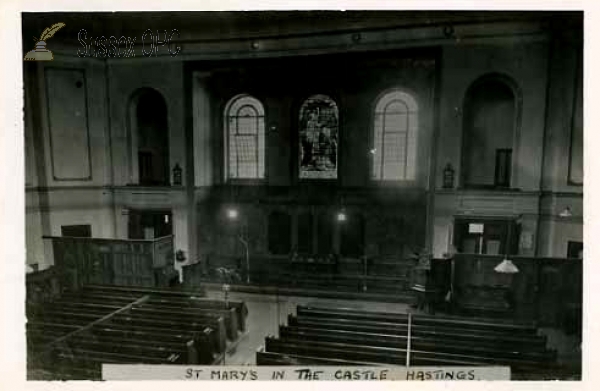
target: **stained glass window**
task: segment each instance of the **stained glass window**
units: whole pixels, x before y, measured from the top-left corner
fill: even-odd
[[[265,135],[264,108],[260,101],[248,95],[239,95],[230,101],[225,111],[225,179],[238,179],[243,178],[260,179],[265,177]]]
[[[414,180],[416,176],[416,165],[418,118],[418,105],[412,96],[402,91],[394,90],[382,96],[376,104],[374,119],[374,143],[371,151],[373,158],[372,177],[376,180]]]
[[[300,108],[299,123],[299,148],[299,175],[300,179],[337,179],[338,126],[339,120],[338,107],[332,99],[324,95],[314,95],[307,99]]]

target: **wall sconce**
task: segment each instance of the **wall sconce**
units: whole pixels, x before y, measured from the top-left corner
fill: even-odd
[[[454,186],[454,177],[455,171],[450,163],[448,163],[445,167],[443,171],[443,188],[446,189],[452,189]]]
[[[277,124],[273,123],[272,122],[268,128],[268,132],[271,133],[276,133],[278,129]]]
[[[258,41],[252,41],[250,46],[251,46],[252,49],[255,50],[259,49],[260,46]]]
[[[176,163],[173,169],[173,185],[177,186],[181,186],[182,184],[182,168],[178,165],[180,164]]]
[[[341,210],[337,215],[337,221],[339,222],[343,222],[347,220],[347,216],[344,210]]]

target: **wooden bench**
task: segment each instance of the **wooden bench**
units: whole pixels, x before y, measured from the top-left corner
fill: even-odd
[[[179,297],[158,297],[152,296],[144,303],[147,305],[159,305],[165,308],[171,308],[184,310],[188,308],[213,309],[220,310],[229,310],[234,307],[237,317],[237,321],[240,331],[245,332],[247,328],[246,325],[246,321],[248,314],[248,310],[246,305],[244,302],[236,301],[225,301],[196,297],[183,298]]]
[[[287,326],[280,326],[279,333],[280,338],[285,339],[305,340],[329,342],[338,342],[352,344],[367,344],[378,346],[406,349],[408,337],[404,335],[394,335],[336,330]],[[554,352],[528,352],[508,350],[493,346],[487,347],[446,339],[433,339],[425,337],[411,337],[411,348],[416,350],[431,351],[489,357],[497,357],[501,359],[521,359],[541,363],[551,363],[557,358]]]
[[[496,349],[482,349],[478,347],[454,344],[449,341],[431,341],[419,339],[411,339],[411,358],[431,358],[427,353],[432,352],[438,354],[438,358],[447,358],[446,355],[451,355],[452,360],[457,357],[483,363],[501,365],[509,365],[514,368],[526,368],[537,367],[552,363],[553,357],[549,355],[540,355]],[[371,335],[364,336],[350,335],[333,331],[317,333],[293,332],[284,328],[280,333],[280,340],[297,343],[307,342],[324,343],[334,343],[348,345],[381,347],[398,349],[406,352],[407,346],[407,339],[398,341],[398,337],[390,339],[380,335]]]
[[[529,325],[509,323],[503,323],[499,321],[487,321],[450,317],[438,317],[422,315],[412,315],[412,324],[415,326],[419,325],[444,328],[456,328],[467,329],[470,331],[482,330],[488,333],[492,333],[529,336],[537,334],[537,328],[533,325]],[[408,314],[395,313],[375,312],[353,309],[344,309],[338,308],[334,309],[303,306],[297,306],[297,316],[311,316],[325,318],[338,318],[390,322],[402,324],[408,323]]]
[[[206,309],[193,307],[178,309],[180,308],[166,308],[160,305],[154,304],[143,303],[133,306],[130,312],[132,314],[138,314],[151,317],[156,316],[172,319],[196,319],[200,321],[202,319],[213,319],[216,317],[222,317],[226,328],[227,337],[232,341],[238,338],[238,333],[242,331],[238,321],[238,316],[235,308],[227,309]]]
[[[28,356],[28,368],[42,378],[77,379],[91,379],[100,378],[101,363],[132,363],[210,365],[220,359],[227,347],[227,339],[235,341],[246,328],[247,308],[243,302],[225,302],[199,298],[189,293],[142,288],[127,289],[120,287],[93,286],[77,292],[68,292],[59,298],[41,305],[28,305],[27,339],[29,352],[34,353]]]
[[[535,351],[542,352],[546,350],[546,338],[543,336],[536,336],[524,338],[506,335],[501,338],[495,334],[490,335],[483,332],[472,332],[471,330],[455,329],[445,329],[441,330],[425,326],[418,326],[416,327],[411,327],[411,336],[416,337],[429,337],[435,340],[454,340],[479,346],[498,347],[515,350],[522,349],[526,347],[528,351]],[[408,331],[408,325],[389,322],[385,322],[362,320],[308,317],[297,317],[289,314],[288,319],[288,324],[292,326],[303,326],[323,329],[378,333],[397,335],[407,335]]]
[[[556,352],[546,350],[546,337],[538,333],[534,325],[452,317],[435,317],[423,315],[412,315],[397,313],[373,312],[350,308],[325,308],[306,306],[297,306],[297,316],[288,315],[288,326],[280,326],[278,338],[266,337],[264,349],[257,352],[257,363],[272,363],[271,365],[290,365],[297,362],[306,365],[323,360],[344,360],[356,363],[376,363],[382,365],[406,365],[408,359],[411,366],[461,366],[502,365],[509,366],[517,375],[540,373],[556,366]]]
[[[352,361],[331,358],[329,359],[324,358],[298,355],[292,354],[287,354],[272,352],[265,352],[262,347],[256,353],[256,365],[320,365],[343,366],[377,366],[382,364],[375,363],[354,361]]]
[[[134,330],[138,330],[142,328],[149,328],[160,329],[165,333],[171,332],[171,330],[185,331],[196,330],[202,330],[207,327],[215,330],[216,335],[215,339],[216,341],[214,345],[219,352],[224,352],[226,348],[226,336],[225,325],[222,317],[217,316],[194,320],[182,320],[160,316],[149,316],[137,314],[129,314],[118,314],[112,317],[103,324],[108,325],[119,325],[127,327]]]
[[[91,329],[88,335],[71,338],[68,341],[75,341],[83,339],[96,341],[109,344],[134,344],[153,348],[157,347],[160,349],[179,353],[183,358],[183,363],[192,364],[211,364],[214,358],[209,335],[211,330],[205,330],[205,333],[199,335],[191,332],[187,333],[183,333],[169,334],[145,331],[119,330],[98,326]]]
[[[269,352],[314,357],[320,357],[328,359],[340,359],[357,362],[374,362],[389,365],[406,365],[407,355],[406,349],[373,346],[369,344],[355,344],[326,342],[307,340],[295,340],[267,337],[265,341],[265,350]],[[541,363],[518,359],[499,359],[495,357],[478,356],[461,353],[449,353],[433,351],[410,350],[410,365],[427,366],[464,366],[509,365],[514,372],[526,372],[538,369]]]
[[[59,379],[78,379],[93,380],[100,379],[102,364],[131,364],[136,363],[159,364],[175,364],[180,357],[176,355],[169,357],[148,356],[145,351],[143,355],[138,355],[129,353],[98,351],[93,347],[92,349],[76,348],[72,349],[62,348],[57,348],[52,351],[52,359],[45,361],[42,367],[56,374]]]
[[[95,335],[120,336],[143,341],[175,341],[186,344],[190,341],[194,341],[194,346],[201,364],[208,364],[212,362],[215,355],[222,353],[225,348],[224,341],[220,340],[216,332],[211,327],[206,327],[200,331],[195,332],[187,329],[179,329],[174,327],[166,328],[147,326],[142,326],[138,324],[123,324],[105,322],[94,327],[89,331]]]

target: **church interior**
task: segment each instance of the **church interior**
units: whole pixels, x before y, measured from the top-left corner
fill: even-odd
[[[23,61],[24,103],[27,375],[29,379],[100,379],[102,363],[237,365],[507,366],[513,380],[581,380],[582,348],[583,222],[583,12],[433,11],[262,11],[230,12],[22,13],[23,57],[51,50],[53,61]],[[41,46],[45,28],[63,23]]]

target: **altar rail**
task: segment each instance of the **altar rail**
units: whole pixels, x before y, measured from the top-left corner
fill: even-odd
[[[239,257],[218,255],[204,258],[202,262],[183,267],[184,286],[197,286],[207,282],[220,283],[247,284],[275,287],[298,288],[342,292],[364,292],[412,296],[411,289],[411,274],[415,262],[400,257],[356,258],[335,257],[330,255],[300,257],[256,255],[250,257],[248,273],[245,260]]]
[[[66,237],[47,237],[43,239],[50,242],[53,253],[55,270],[60,276],[64,286],[68,289],[78,289],[85,285],[93,284],[144,287],[153,287],[168,286],[177,274],[173,264],[173,235],[150,240],[130,240]]]

